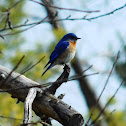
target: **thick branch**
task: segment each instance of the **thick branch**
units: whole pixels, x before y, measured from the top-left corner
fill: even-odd
[[[48,92],[46,92],[44,93],[38,93],[32,105],[33,109],[36,114],[37,115],[42,119],[43,119],[43,115],[45,115],[48,117],[50,117],[56,120],[65,126],[70,126],[72,125],[70,125],[73,119],[75,120],[74,124],[72,126],[77,126],[76,123],[79,126],[82,126],[82,122],[84,122],[83,117],[76,111],[71,107],[68,107],[68,105],[64,103]],[[19,88],[33,86],[38,85],[40,84],[36,82],[29,79],[22,75],[20,76],[19,75],[18,73],[14,72],[11,75],[6,82],[7,83],[1,84],[3,83],[8,76],[10,72],[10,70],[2,66],[0,66],[0,85],[3,84],[2,85],[1,89],[13,89],[17,88],[19,90],[8,90],[7,92],[11,94],[12,96],[13,97],[18,99],[23,102],[24,102],[27,95],[29,91],[29,89],[27,88],[23,89],[19,89]],[[42,89],[41,88],[42,92],[44,92],[44,90]],[[16,79],[14,79],[18,76],[19,76],[18,78]],[[79,124],[78,120],[81,120]],[[64,112],[66,112],[64,117]],[[12,79],[14,80],[12,81],[11,81]],[[56,109],[57,108],[59,109]]]
[[[74,111],[76,110],[73,110],[74,109],[70,106],[66,105],[68,104],[63,103],[62,105],[60,101],[59,104],[56,105],[56,102],[58,101],[54,100],[52,101],[50,101],[50,105],[52,106],[55,111],[57,111],[58,116],[62,119],[63,119],[64,122],[63,122],[65,126],[82,126],[84,122],[82,119],[83,118],[79,115],[81,114],[74,113],[74,115],[75,116],[71,116],[71,113],[73,115],[70,111],[72,110]],[[63,113],[61,115],[60,111],[62,108]],[[68,110],[65,109],[64,106],[67,106]],[[66,117],[65,119],[64,121],[64,117]],[[70,122],[69,120],[70,118]],[[70,123],[67,123],[68,122]]]
[[[62,81],[62,80],[66,80],[66,83],[70,73],[70,67],[67,65],[65,65],[64,68],[64,70],[60,77],[58,78],[55,84],[54,82],[47,90],[48,91],[52,94],[55,94],[56,91],[60,86],[63,82]],[[59,83],[56,83],[58,82],[59,80]]]

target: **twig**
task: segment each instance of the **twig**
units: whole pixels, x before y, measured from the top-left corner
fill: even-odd
[[[95,119],[89,126],[93,125],[98,119],[104,111],[107,106],[115,96],[119,90],[122,85],[124,81],[124,79],[119,86],[114,94],[109,100],[104,107],[97,117]]]
[[[110,12],[105,14],[94,17],[90,18],[88,18],[88,20],[92,20],[95,19],[109,15],[113,14],[114,13],[119,10],[124,9],[122,8],[126,7],[126,4],[122,6],[118,8],[117,8]]]
[[[1,34],[0,37],[3,39],[5,39]]]
[[[8,25],[8,27],[12,30],[13,29],[12,26],[10,19],[10,13],[8,9],[7,10],[8,14],[7,12],[7,17],[6,21]],[[6,27],[6,26],[5,25],[5,27]]]
[[[15,80],[22,75],[30,70],[43,60],[43,59],[45,56],[41,58],[38,62],[34,64],[30,67],[22,72],[21,73],[20,75],[19,75],[15,78],[9,81],[11,82]]]
[[[73,76],[68,79],[71,79],[75,77],[79,76],[94,66],[92,65],[90,66],[86,69],[80,73]]]
[[[98,123],[105,119],[109,118],[116,110],[115,109],[109,113],[104,117],[100,119],[96,122],[95,122],[94,126],[98,124],[100,124]]]
[[[4,118],[14,120],[24,120],[22,119],[14,118],[12,117],[0,116],[0,118]]]
[[[35,24],[28,28],[22,30],[18,30],[20,31],[10,33],[4,34],[1,36],[13,35],[26,31],[34,27],[39,24],[40,24],[46,19],[47,19],[48,16],[45,17],[45,18]]]
[[[126,4],[112,11],[98,16],[89,18],[83,18],[85,17],[79,18],[71,18],[69,17],[68,19],[68,15],[66,18],[60,19],[54,19],[55,23],[57,21],[68,21],[81,20],[85,20],[89,21],[103,17],[114,13],[119,10],[124,9],[122,8],[126,7]],[[13,26],[13,29],[20,28],[21,27],[25,27],[37,24],[39,22],[34,22],[32,23],[26,24],[22,24],[15,26]],[[0,32],[11,29],[9,28],[5,28],[7,29],[0,29]],[[39,24],[43,23],[46,23],[47,21],[47,23],[51,21],[49,20],[45,21],[44,21]],[[0,37],[3,37],[1,34]],[[10,35],[10,34],[9,33],[9,35]]]
[[[5,81],[2,81],[4,82],[0,85],[0,89],[3,85],[4,84],[5,84],[11,75],[18,67],[24,58],[26,56],[22,56],[22,57],[13,69],[9,74]]]
[[[0,22],[2,22],[2,20],[6,17],[7,13],[8,12],[1,12],[0,11],[1,15],[4,15],[2,16],[0,16]]]
[[[49,5],[41,3],[33,0],[29,0],[31,1],[39,4],[46,7],[49,7],[61,10],[67,10],[79,12],[84,12],[89,13],[96,12],[100,12],[100,10],[91,11],[87,11],[75,9],[65,8],[54,6],[47,4]]]
[[[2,30],[6,29],[7,23],[10,30],[11,29],[12,30],[13,29],[11,24],[10,17],[10,10],[19,4],[22,0],[20,0],[18,1],[11,6],[10,8],[6,9],[6,12],[4,12],[8,15],[7,16],[4,28]],[[5,14],[4,18],[6,16]]]
[[[42,124],[46,126],[53,126],[43,121],[41,121],[41,125]]]
[[[45,125],[46,126],[53,126],[43,121],[40,122],[34,122],[22,124],[18,125],[20,126],[24,126],[33,124],[31,125],[37,125],[39,123],[44,124],[41,126]]]
[[[45,57],[44,55],[40,60],[27,69],[22,72],[21,74],[23,74],[30,70],[42,61]]]
[[[94,113],[95,110],[100,99],[108,83],[110,77],[112,73],[116,63],[117,63],[119,57],[120,51],[118,53],[115,61],[110,72],[105,84],[103,89],[100,94],[97,100],[97,102],[93,109],[93,111],[92,111],[90,116],[86,124],[88,125],[89,122]]]
[[[20,0],[18,1],[9,8],[8,10],[10,10],[15,7],[22,1],[24,0]]]

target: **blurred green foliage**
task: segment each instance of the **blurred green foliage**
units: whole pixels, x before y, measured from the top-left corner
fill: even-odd
[[[0,116],[9,117],[17,118],[15,119],[4,118],[0,117],[0,122],[1,126],[2,124],[7,126],[8,125],[14,126],[17,125],[21,124],[23,120],[22,121],[23,115],[23,109],[24,111],[23,107],[23,103],[16,104],[17,100],[16,99],[12,99],[10,95],[10,94],[5,93],[1,93],[0,96],[0,109],[1,107],[0,112]]]
[[[126,111],[116,111],[111,114],[108,114],[108,118],[106,118],[107,120],[108,126],[126,126]]]

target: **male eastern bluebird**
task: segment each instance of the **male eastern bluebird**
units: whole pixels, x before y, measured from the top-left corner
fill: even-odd
[[[49,62],[48,62],[44,68],[48,66],[49,64],[49,66],[42,75],[42,76],[51,68],[56,65],[63,65],[69,62],[74,58],[76,49],[76,45],[77,39],[81,39],[79,38],[73,33],[69,33],[67,34],[59,41],[54,50],[51,54]]]

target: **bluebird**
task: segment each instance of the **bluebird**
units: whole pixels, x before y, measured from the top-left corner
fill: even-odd
[[[51,54],[50,59],[44,68],[48,66],[48,67],[42,75],[42,76],[51,68],[56,65],[66,65],[64,64],[68,63],[74,58],[76,49],[76,43],[78,39],[82,39],[80,38],[79,38],[73,33],[69,33],[67,34],[59,41],[54,50]]]

